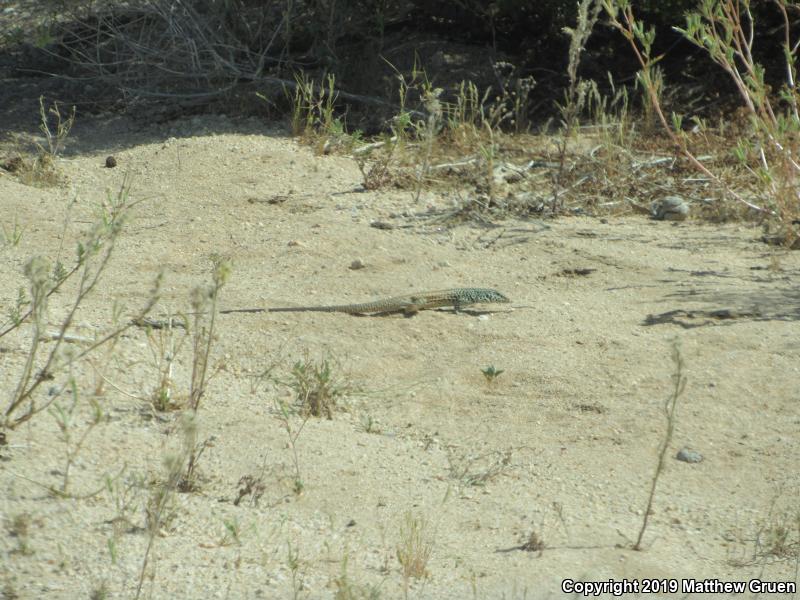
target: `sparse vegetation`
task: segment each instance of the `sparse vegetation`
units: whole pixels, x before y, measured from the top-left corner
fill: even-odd
[[[107,600],[110,596],[110,591],[107,582],[103,581],[93,589],[90,594],[90,600]]]
[[[227,519],[223,521],[223,534],[221,539],[218,546],[223,547],[232,545],[241,546],[241,536],[242,532],[240,523],[235,519]]]
[[[70,470],[92,431],[96,427],[106,418],[97,398],[89,398],[90,415],[87,421],[83,427],[83,431],[78,430],[78,426],[75,422],[80,415],[79,407],[80,403],[80,394],[75,379],[71,378],[68,383],[70,401],[63,403],[56,401],[49,407],[48,411],[53,417],[58,427],[61,440],[64,445],[64,465],[62,469],[62,482],[59,492],[65,496],[68,492]]]
[[[24,231],[24,229],[20,227],[18,220],[18,216],[14,215],[13,222],[10,228],[4,223],[2,225],[2,245],[7,246],[16,247],[22,238]]]
[[[800,513],[795,504],[796,494],[781,489],[773,499],[769,508],[763,516],[759,516],[755,521],[748,520],[743,530],[737,531],[733,538],[738,544],[733,548],[739,555],[731,555],[728,562],[737,568],[754,567],[761,569],[776,563],[786,563],[795,567],[800,564]]]
[[[532,530],[519,549],[528,552],[538,552],[540,555],[546,547],[546,543],[539,533],[535,530]]]
[[[596,88],[594,82],[581,80],[578,76],[578,68],[581,56],[600,14],[601,6],[599,0],[579,0],[576,28],[564,28],[570,39],[569,56],[567,71],[569,81],[564,100],[558,107],[561,117],[561,131],[556,142],[558,166],[553,175],[553,192],[550,210],[554,214],[563,210],[563,202],[560,198],[565,182],[565,173],[568,144],[577,131],[579,115],[584,112],[592,90]]]
[[[297,546],[293,547],[291,543],[287,541],[287,565],[291,574],[292,598],[296,600],[300,598],[305,588],[304,584],[305,574],[304,564],[300,555],[300,550]]]
[[[367,413],[361,413],[359,416],[359,420],[362,430],[366,433],[380,433],[381,429],[380,425],[373,416]]]
[[[492,383],[505,371],[502,369],[495,369],[494,365],[490,365],[481,370],[481,371],[485,378],[488,383]]]
[[[666,456],[672,440],[676,422],[676,411],[678,398],[684,393],[687,382],[684,362],[679,341],[677,339],[673,342],[672,357],[675,367],[675,371],[672,377],[673,381],[673,388],[663,407],[666,424],[665,432],[659,447],[655,471],[652,477],[646,508],[643,514],[641,527],[633,547],[634,550],[643,550],[642,543],[652,510],[658,480],[664,469]]]
[[[46,107],[44,96],[39,97],[39,115],[40,119],[39,128],[45,139],[45,145],[35,142],[36,154],[31,158],[18,157],[13,169],[23,183],[40,187],[51,187],[57,185],[63,180],[56,163],[58,156],[62,151],[75,121],[76,111],[74,105],[68,116],[62,115],[61,110],[57,102],[53,102],[50,106]]]
[[[796,580],[800,569],[800,523],[795,488],[765,509],[777,484],[798,482],[789,456],[795,448],[796,286],[800,229],[797,64],[800,5],[789,0],[641,0],[395,2],[391,0],[178,3],[153,0],[146,3],[64,4],[33,17],[15,2],[1,10],[0,69],[8,80],[48,73],[0,95],[21,100],[8,108],[0,158],[2,280],[0,449],[3,525],[0,598],[73,594],[94,599],[180,595],[197,588],[214,595],[368,600],[456,595],[513,598],[559,592],[541,588],[538,556],[561,567],[611,551],[622,531],[639,531],[624,547],[647,552],[652,565],[673,559],[681,577],[707,576],[696,554],[726,579]],[[270,307],[321,304],[473,282],[508,291],[515,301],[508,311],[426,311],[413,317],[271,312]],[[663,405],[665,427],[643,421],[662,369],[652,351],[679,327],[687,329],[686,350],[674,342],[671,392]],[[650,222],[656,203],[677,194],[692,208],[689,222]],[[674,437],[708,440],[692,467],[666,459]],[[637,477],[651,470],[647,439],[659,444],[644,513],[637,509]],[[676,414],[691,371],[693,386],[685,431]],[[707,483],[733,467],[742,484],[722,490]],[[211,256],[210,282],[196,286],[200,259]],[[292,141],[258,119],[265,115],[291,127]],[[357,386],[342,365],[354,364],[370,390]],[[7,21],[38,18],[36,25],[10,32]],[[784,248],[759,247],[750,228],[764,227],[764,241]],[[70,197],[63,225],[58,204]],[[730,535],[726,518],[742,527]]]
[[[280,422],[287,436],[289,447],[292,453],[293,475],[292,491],[296,496],[300,496],[303,492],[305,487],[301,473],[297,442],[299,437],[312,414],[306,413],[298,427],[294,427],[292,420],[292,414],[287,404],[280,400],[276,400],[276,417]]]
[[[196,441],[196,421],[201,401],[205,395],[210,375],[209,371],[212,346],[216,338],[215,326],[219,310],[218,302],[220,292],[230,277],[231,265],[229,261],[218,255],[213,255],[211,259],[212,265],[212,281],[210,285],[197,287],[192,290],[190,303],[193,310],[194,320],[192,331],[192,367],[188,400],[188,408],[194,417],[188,422],[194,426],[185,428],[187,438],[191,436],[185,474],[180,483],[180,491],[193,491],[197,485],[197,468],[201,455],[211,444],[211,440]]]
[[[510,468],[513,451],[510,449],[505,451],[493,451],[478,455],[455,455],[452,451],[448,453],[449,475],[463,487],[484,485],[495,478],[500,474]]]
[[[246,475],[239,479],[237,496],[233,503],[237,507],[244,498],[249,496],[253,506],[258,506],[259,502],[265,491],[266,487],[261,477]]]
[[[401,572],[404,583],[404,589],[407,597],[411,579],[420,579],[427,578],[429,574],[427,566],[434,548],[428,521],[422,517],[416,516],[407,511],[400,527],[400,539],[396,548],[396,556],[401,568]]]
[[[348,575],[348,556],[345,556],[342,561],[341,572],[333,581],[336,589],[334,595],[334,600],[379,600],[381,597],[379,586],[374,586],[359,584],[352,581]]]
[[[303,416],[320,417],[324,415],[327,419],[333,419],[333,412],[347,392],[352,391],[352,386],[335,373],[336,366],[331,358],[313,359],[306,353],[304,359],[295,362],[290,373],[290,378],[286,384],[294,392],[298,411]]]
[[[122,533],[144,530],[145,529],[135,522],[137,515],[143,505],[142,499],[149,486],[145,476],[124,471],[117,477],[106,476],[105,485],[105,492],[114,510],[114,516],[110,521],[113,526],[113,533],[108,542],[112,563],[116,563],[116,541]]]
[[[756,557],[765,559],[784,560],[796,562],[800,559],[800,512],[791,509],[781,514],[775,515],[761,527],[755,542],[755,553]]]
[[[754,136],[740,138],[733,152],[745,170],[752,175],[751,185],[759,189],[760,200],[749,200],[746,193],[737,189],[725,178],[714,172],[690,147],[690,139],[680,114],[672,113],[668,119],[660,99],[663,83],[655,65],[659,58],[654,55],[655,30],[646,26],[634,13],[630,0],[602,0],[613,25],[628,41],[642,67],[638,78],[647,94],[647,105],[651,107],[670,139],[692,166],[714,182],[731,198],[766,217],[774,217],[785,245],[793,246],[798,238],[795,222],[800,210],[800,199],[793,183],[799,175],[800,167],[793,157],[797,155],[796,136],[800,128],[795,60],[799,45],[792,38],[789,11],[797,8],[784,0],[773,3],[781,16],[784,36],[781,49],[785,60],[785,80],[778,96],[783,106],[779,107],[765,78],[765,68],[754,59],[753,38],[754,17],[751,12],[749,0],[702,0],[696,10],[686,14],[686,28],[676,28],[688,40],[704,50],[732,79],[749,114]],[[702,132],[706,130],[705,122],[695,120],[695,127]]]
[[[13,551],[27,556],[33,554],[33,550],[30,544],[30,537],[31,515],[28,513],[18,513],[11,517],[6,517],[8,520],[6,524],[7,534],[16,540],[16,547]]]
[[[163,529],[169,527],[176,514],[175,495],[186,478],[186,466],[190,458],[195,453],[196,437],[196,414],[187,411],[183,413],[180,424],[181,432],[181,445],[179,450],[166,455],[164,459],[164,475],[152,488],[146,507],[146,524],[147,544],[143,557],[136,589],[135,598],[139,599],[147,575],[156,539],[162,535]]]
[[[313,144],[317,153],[326,154],[335,149],[349,149],[361,139],[361,133],[357,131],[347,135],[342,119],[335,115],[335,110],[337,93],[334,74],[328,75],[324,85],[317,86],[306,74],[297,74],[295,78],[295,83],[291,91],[285,88],[285,92],[292,102],[291,127],[293,134],[308,143]],[[266,97],[259,93],[262,100],[269,101]]]
[[[158,299],[160,283],[157,279],[148,299],[132,320],[115,326],[78,352],[63,352],[76,315],[87,297],[92,293],[100,281],[110,260],[128,214],[136,203],[129,200],[126,182],[115,196],[110,195],[100,219],[78,245],[74,265],[67,271],[59,261],[52,267],[46,258],[36,255],[25,264],[25,275],[30,285],[30,300],[20,292],[15,308],[10,311],[10,323],[0,330],[1,338],[28,322],[31,326],[30,344],[25,364],[12,397],[3,414],[3,427],[12,429],[27,421],[37,414],[50,408],[69,387],[69,378],[63,383],[51,384],[46,396],[39,393],[42,384],[69,370],[96,350],[113,341],[149,313]],[[78,288],[68,312],[58,325],[55,332],[49,332],[48,299],[73,277],[77,278]],[[33,372],[44,341],[52,338],[53,344],[36,373]]]
[[[48,156],[51,161],[54,160],[63,149],[67,138],[74,124],[76,109],[73,105],[70,115],[65,118],[61,115],[61,111],[56,101],[49,108],[45,108],[44,96],[40,96],[39,100],[40,114],[40,130],[44,134],[47,145],[46,148],[38,144],[40,156]],[[49,121],[53,119],[52,125]]]
[[[184,323],[178,323],[171,317],[167,317],[165,326],[156,328],[149,326],[145,327],[152,363],[158,375],[157,382],[149,396],[150,401],[154,409],[159,412],[164,412],[180,408],[180,401],[175,398],[175,381],[174,374],[175,362],[189,336],[185,326],[179,327]]]

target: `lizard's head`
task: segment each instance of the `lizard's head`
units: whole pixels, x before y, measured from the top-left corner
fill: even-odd
[[[499,303],[509,303],[510,299],[503,294],[493,289],[482,289],[481,292],[482,300],[480,300],[484,302]]]

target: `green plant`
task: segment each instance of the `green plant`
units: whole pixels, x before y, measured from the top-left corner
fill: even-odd
[[[300,469],[300,463],[297,445],[297,441],[311,415],[307,412],[304,416],[299,427],[295,429],[292,425],[291,414],[286,403],[278,399],[276,400],[277,416],[287,434],[289,446],[292,452],[292,459],[294,470],[292,488],[293,493],[299,497],[304,491],[304,485]]]
[[[98,401],[94,398],[89,399],[91,414],[81,434],[75,437],[73,432],[80,396],[74,377],[69,377],[68,385],[71,401],[63,404],[56,401],[49,407],[48,411],[54,418],[58,427],[61,440],[65,447],[65,462],[62,473],[62,482],[60,490],[61,495],[66,495],[68,491],[70,470],[76,458],[93,429],[103,421],[106,417]]]
[[[569,79],[569,85],[565,93],[564,103],[557,105],[562,117],[560,134],[557,142],[558,166],[553,178],[553,191],[550,209],[553,214],[563,209],[562,193],[565,186],[566,158],[569,141],[577,129],[579,116],[586,106],[591,89],[597,89],[593,82],[585,81],[579,78],[577,72],[581,55],[599,17],[601,5],[599,0],[581,0],[578,4],[577,22],[574,29],[565,27],[564,32],[570,37],[569,58],[567,71]]]
[[[24,160],[20,166],[20,179],[25,183],[35,185],[55,185],[59,180],[59,174],[55,164],[55,159],[62,150],[75,120],[76,110],[74,105],[70,114],[65,119],[56,101],[46,109],[44,97],[40,95],[39,102],[40,123],[39,127],[45,138],[46,146],[36,143],[36,156],[31,164]]]
[[[2,586],[2,589],[0,589],[0,596],[5,600],[19,600],[21,597],[16,589],[14,585],[14,580],[10,574],[4,574],[4,578]]]
[[[419,201],[423,183],[428,174],[434,142],[440,130],[443,116],[442,107],[439,97],[444,91],[440,88],[433,88],[430,84],[426,83],[423,89],[423,100],[428,117],[417,126],[417,137],[421,138],[424,148],[424,155],[422,164],[418,166],[416,187],[413,199],[415,203]]]
[[[333,583],[337,587],[334,596],[334,600],[380,600],[380,591],[379,586],[362,585],[352,582],[348,574],[348,557],[346,554],[342,561],[341,571],[338,577],[335,578]]]
[[[149,397],[151,404],[156,411],[163,412],[178,409],[179,405],[174,396],[174,369],[175,361],[182,349],[184,344],[189,337],[185,327],[179,327],[172,317],[167,317],[165,326],[156,328],[146,327],[146,334],[152,361],[158,375],[157,383]]]
[[[742,140],[736,154],[740,161],[751,173],[754,179],[764,190],[767,201],[772,200],[772,207],[786,236],[786,245],[792,245],[800,234],[800,229],[795,222],[800,213],[800,193],[797,188],[797,180],[800,175],[800,164],[796,158],[799,148],[796,137],[800,134],[800,111],[798,107],[800,96],[797,90],[797,56],[800,46],[790,23],[789,11],[798,12],[797,3],[786,0],[775,0],[771,4],[778,10],[783,36],[781,47],[785,69],[785,79],[775,98],[766,79],[766,69],[754,59],[754,18],[750,10],[751,0],[702,0],[696,10],[686,15],[686,28],[676,28],[687,39],[704,50],[732,79],[749,114],[757,138],[752,140]]]
[[[306,142],[317,141],[316,150],[321,153],[329,153],[333,146],[351,147],[361,139],[362,133],[357,131],[351,135],[346,134],[344,122],[335,115],[335,107],[338,94],[335,85],[335,75],[329,72],[324,84],[317,86],[309,76],[303,73],[295,75],[294,85],[285,86],[285,93],[290,100],[292,105],[290,121],[293,135],[302,137]],[[266,97],[259,93],[260,98],[267,101]]]
[[[656,29],[646,27],[635,15],[630,0],[601,0],[610,22],[627,40],[642,68],[637,77],[649,97],[649,103],[667,135],[691,165],[708,177],[731,198],[764,217],[776,217],[784,231],[786,244],[792,244],[797,238],[797,232],[793,230],[794,215],[800,214],[800,204],[795,183],[800,167],[794,158],[798,151],[793,141],[800,130],[797,107],[796,72],[794,61],[798,48],[796,43],[792,42],[787,10],[790,5],[786,0],[775,0],[783,22],[784,40],[782,48],[786,63],[787,80],[780,94],[784,109],[774,109],[769,88],[765,82],[764,68],[753,59],[753,22],[749,0],[702,0],[697,10],[687,14],[687,27],[677,29],[691,42],[706,50],[711,58],[731,76],[745,104],[758,135],[756,140],[742,140],[735,154],[753,174],[755,182],[763,187],[766,206],[760,206],[746,199],[722,178],[711,170],[690,150],[682,116],[674,113],[668,119],[661,106],[656,64],[660,58],[651,55]]]
[[[29,301],[24,287],[20,287],[14,305],[8,311],[8,316],[12,326],[10,327],[2,333],[0,333],[0,337],[13,328],[17,327],[22,323],[23,317],[22,312],[23,308],[29,305]]]
[[[365,190],[375,190],[386,186],[392,179],[390,168],[397,144],[397,137],[386,135],[383,140],[357,148],[353,153],[353,157],[362,175],[362,184]],[[374,149],[380,151],[379,157],[375,160],[368,162]]]
[[[314,85],[309,76],[304,74],[295,76],[295,80],[296,86],[292,95],[291,127],[293,135],[297,136],[302,135],[309,135],[312,131],[315,123],[313,112]]]
[[[469,148],[481,143],[485,130],[498,131],[503,122],[510,119],[518,121],[524,117],[515,110],[522,110],[522,101],[527,102],[527,92],[530,88],[526,80],[519,87],[519,93],[514,90],[509,91],[504,85],[499,95],[493,95],[492,87],[487,87],[482,94],[474,83],[469,81],[461,81],[454,102],[445,104],[446,127],[444,130],[457,145]],[[524,89],[526,95],[524,99],[519,95]]]
[[[494,133],[491,127],[487,124],[486,128],[488,132],[489,143],[485,145],[479,142],[479,148],[480,152],[483,157],[486,168],[485,172],[486,182],[486,186],[488,193],[489,205],[492,206],[496,204],[495,169],[495,162],[497,151],[497,147],[494,141]]]
[[[492,364],[481,370],[481,371],[485,378],[488,383],[493,383],[496,379],[500,375],[505,371],[501,369],[496,369]]]
[[[211,259],[212,265],[212,283],[207,286],[199,286],[193,289],[191,295],[191,306],[193,310],[194,321],[191,333],[192,337],[192,367],[188,406],[193,416],[192,423],[196,423],[195,419],[202,399],[205,395],[209,377],[208,371],[213,343],[215,339],[215,326],[219,311],[218,302],[220,292],[230,276],[231,266],[229,261],[218,255],[213,255]],[[210,439],[199,442],[194,437],[189,450],[185,475],[180,483],[181,492],[195,489],[197,464],[204,450],[210,446]],[[186,430],[191,431],[191,435],[196,436],[196,426]]]
[[[18,218],[15,214],[11,229],[7,228],[5,223],[2,224],[2,245],[7,246],[16,247],[21,240],[24,230],[24,229],[19,226]]]
[[[630,116],[629,98],[627,88],[623,86],[617,87],[610,72],[607,79],[611,95],[602,95],[595,85],[587,100],[587,104],[591,114],[591,120],[596,124],[603,137],[605,147],[610,148],[614,147],[624,149],[631,147],[631,134],[632,128]]]
[[[223,547],[233,545],[241,546],[241,526],[235,517],[231,519],[224,519],[223,523],[224,532],[218,546]]]
[[[38,146],[42,154],[47,153],[51,158],[55,158],[63,149],[64,145],[74,123],[76,113],[76,109],[73,105],[70,115],[65,120],[62,116],[57,102],[54,102],[51,107],[45,110],[44,96],[40,96],[39,100],[40,112],[40,129],[45,136],[47,144],[47,149]],[[54,123],[52,127],[50,126],[48,115],[52,116]]]
[[[379,423],[368,413],[363,413],[359,415],[359,420],[362,430],[366,433],[381,433],[382,430]]]
[[[293,548],[291,542],[287,542],[287,563],[291,572],[293,599],[296,600],[300,597],[301,592],[304,588],[304,581],[305,575],[303,569],[303,563],[300,558],[300,552],[299,548]]]
[[[390,125],[392,136],[396,141],[396,144],[402,149],[410,140],[410,134],[414,129],[414,125],[413,120],[416,113],[408,108],[408,104],[410,92],[420,85],[419,81],[427,82],[427,77],[423,70],[419,68],[417,55],[415,58],[412,68],[410,79],[408,79],[393,65],[384,59],[390,67],[394,70],[398,85],[399,106],[397,112],[392,119]]]
[[[146,522],[147,542],[140,569],[135,599],[140,597],[156,539],[161,535],[162,529],[168,525],[175,515],[174,501],[175,495],[185,478],[187,464],[190,457],[196,450],[196,432],[197,426],[195,413],[186,411],[181,416],[180,424],[182,435],[182,441],[180,449],[176,452],[167,454],[164,459],[165,476],[152,490],[146,506]]]
[[[16,539],[17,543],[17,548],[13,551],[26,556],[33,554],[33,550],[30,545],[30,535],[31,515],[28,513],[18,513],[9,519],[6,525],[7,532],[12,537]]]
[[[307,352],[304,359],[296,362],[292,367],[290,379],[288,385],[295,393],[297,404],[301,415],[319,417],[324,414],[328,419],[333,419],[333,411],[342,397],[350,390],[351,386],[344,382],[334,374],[332,359],[326,358],[316,360],[310,359]]]
[[[110,596],[110,591],[107,582],[103,581],[99,584],[91,591],[90,596],[90,600],[107,600]]]
[[[772,518],[761,526],[756,539],[756,556],[782,560],[800,560],[800,512],[796,509],[772,516]]]
[[[122,471],[117,477],[105,476],[105,488],[106,494],[114,507],[115,515],[111,520],[114,530],[113,536],[109,540],[109,548],[112,559],[112,563],[116,561],[116,540],[123,531],[138,531],[143,529],[133,523],[133,515],[140,509],[142,493],[146,488],[145,476],[133,474]]]
[[[143,320],[158,300],[161,280],[160,274],[144,305],[132,319],[117,325],[79,350],[66,352],[64,346],[77,313],[87,297],[94,291],[111,259],[129,212],[136,203],[128,199],[128,185],[125,181],[115,197],[110,194],[98,220],[78,245],[74,265],[67,271],[59,261],[51,268],[48,260],[40,256],[33,257],[26,263],[24,272],[29,283],[31,299],[27,300],[20,294],[15,308],[10,311],[11,321],[0,333],[0,338],[26,323],[31,323],[30,345],[20,377],[2,416],[2,427],[13,429],[49,407],[57,400],[59,394],[41,395],[40,388],[44,382],[53,380],[64,371],[69,371],[71,366],[88,357],[99,348],[115,340],[125,331]],[[77,290],[64,318],[58,323],[56,332],[48,332],[48,299],[74,276],[78,277]],[[41,361],[37,361],[44,339],[53,339],[52,347]],[[34,373],[36,362],[42,366]],[[30,307],[23,312],[24,305]],[[65,387],[56,385],[57,390]]]

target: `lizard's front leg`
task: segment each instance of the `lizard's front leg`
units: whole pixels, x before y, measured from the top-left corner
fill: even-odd
[[[419,307],[417,304],[409,303],[403,309],[403,313],[406,318],[414,317],[419,311]]]

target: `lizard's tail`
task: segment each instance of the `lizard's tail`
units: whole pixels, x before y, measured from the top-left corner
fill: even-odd
[[[342,307],[334,306],[316,306],[314,307],[285,307],[269,308],[267,312],[306,312],[310,311],[317,312],[334,312],[342,310]]]

